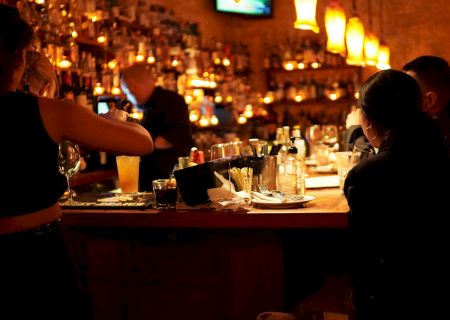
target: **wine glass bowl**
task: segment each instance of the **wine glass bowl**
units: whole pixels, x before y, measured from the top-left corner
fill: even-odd
[[[76,173],[77,173],[80,167],[81,158],[80,151],[78,145],[68,140],[64,140],[59,143],[58,152],[58,166],[59,172],[65,176],[67,181],[67,204],[73,204],[73,192],[70,186],[71,177]]]
[[[331,146],[336,143],[338,142],[338,129],[336,125],[326,125],[322,126],[322,142]]]

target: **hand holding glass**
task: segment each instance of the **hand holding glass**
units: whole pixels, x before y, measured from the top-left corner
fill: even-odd
[[[341,192],[343,189],[345,180],[348,173],[359,161],[360,160],[361,152],[357,152],[345,151],[343,152],[337,152],[335,153],[336,157],[336,165],[338,173]]]
[[[59,143],[58,156],[58,164],[59,172],[65,176],[67,180],[67,201],[69,204],[73,204],[73,192],[70,187],[70,180],[73,175],[79,170],[80,166],[81,157],[80,152],[78,145],[68,140],[64,140]]]

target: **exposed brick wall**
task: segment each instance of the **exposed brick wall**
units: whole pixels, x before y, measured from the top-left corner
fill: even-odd
[[[190,20],[199,22],[201,34],[208,37],[214,36],[219,39],[245,41],[250,47],[252,58],[252,84],[261,91],[265,88],[264,78],[261,68],[264,41],[277,42],[282,41],[289,36],[306,34],[310,31],[300,31],[293,28],[295,17],[294,0],[274,0],[274,16],[269,19],[248,18],[218,13],[214,12],[214,0],[151,0],[150,3],[160,3],[174,10],[176,15]],[[391,63],[393,68],[399,68],[411,59],[424,54],[439,55],[450,61],[450,0],[383,0],[384,10],[383,16],[385,39],[391,49]],[[325,40],[324,11],[327,0],[318,0],[317,21],[321,29],[320,34]],[[357,10],[365,25],[368,26],[368,0],[357,0]],[[379,0],[372,0],[373,30],[379,34]],[[348,16],[351,12],[352,0],[341,0]]]

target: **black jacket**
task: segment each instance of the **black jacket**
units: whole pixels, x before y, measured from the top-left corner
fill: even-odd
[[[350,171],[345,182],[344,191],[351,209],[349,223],[352,236],[352,276],[355,288],[355,303],[357,311],[357,319],[406,319],[410,317],[425,319],[442,318],[448,302],[448,277],[450,269],[447,262],[450,243],[448,236],[447,217],[450,212],[449,165],[445,147],[436,128],[429,118],[420,117],[413,122],[409,123],[411,130],[404,134],[391,135],[380,147],[378,154],[362,161]]]
[[[192,146],[192,140],[191,125],[189,120],[188,109],[183,97],[175,92],[158,87],[156,87],[154,91],[144,106],[144,117],[141,124],[149,131],[153,139],[160,136],[172,143],[173,147],[169,149],[155,149],[151,154],[141,157],[139,183],[140,187],[140,191],[148,191],[152,190],[152,180],[160,178],[168,178],[174,167],[178,162],[178,157],[189,155],[189,151]]]

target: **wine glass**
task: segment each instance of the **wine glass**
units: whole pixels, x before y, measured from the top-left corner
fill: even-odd
[[[308,127],[305,133],[305,137],[308,143],[310,159],[315,160],[316,158],[316,152],[317,146],[320,142],[322,138],[322,129],[320,125],[313,125],[309,127]]]
[[[333,146],[338,140],[338,130],[336,125],[326,125],[322,126],[322,142],[330,146]]]
[[[73,192],[70,187],[70,180],[73,175],[79,170],[80,166],[81,157],[80,152],[78,145],[68,140],[64,140],[59,143],[58,156],[58,164],[59,172],[65,176],[67,180],[67,200],[68,204],[73,204]]]

